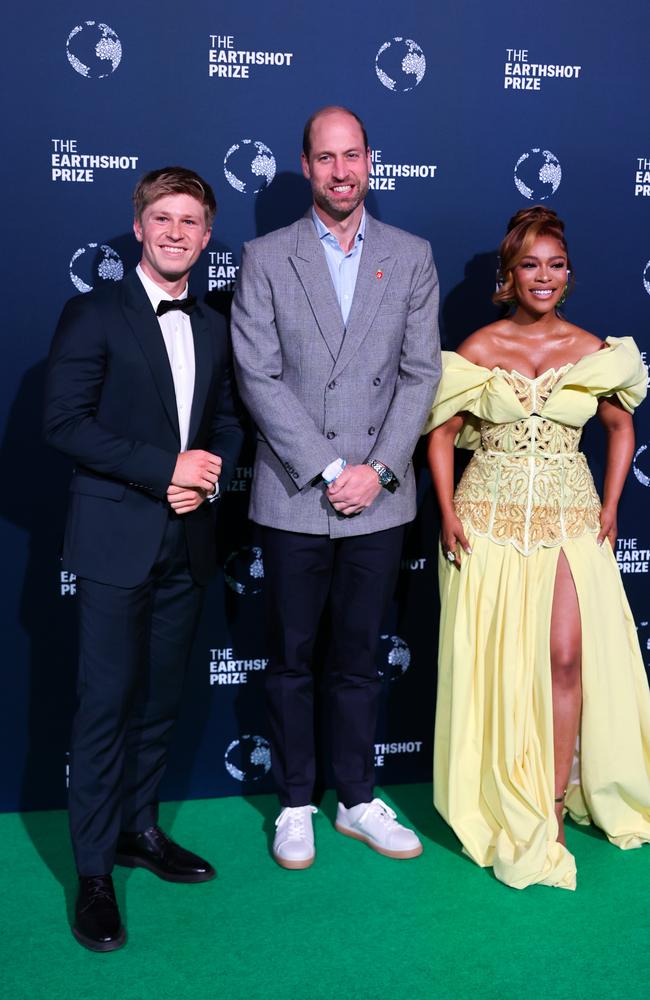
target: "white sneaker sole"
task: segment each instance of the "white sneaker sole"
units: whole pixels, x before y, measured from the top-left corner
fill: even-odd
[[[395,859],[409,859],[414,858],[422,854],[423,850],[422,844],[418,843],[417,847],[404,851],[392,851],[382,847],[369,837],[337,823],[335,823],[335,828],[338,832],[351,838],[362,842],[381,855]]]
[[[286,859],[275,853],[273,853],[273,857],[277,864],[281,867],[288,870],[302,870],[308,868],[314,863],[315,857],[315,852],[311,857],[304,859]]]

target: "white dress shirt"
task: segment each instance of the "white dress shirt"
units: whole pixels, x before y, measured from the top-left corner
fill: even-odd
[[[193,338],[190,317],[180,309],[174,309],[157,318],[163,337],[173,378],[180,434],[180,451],[187,451],[190,419],[193,398],[195,377],[195,359]],[[148,277],[138,263],[136,270],[155,312],[161,300],[170,300],[174,298]],[[182,299],[187,298],[188,290],[187,284],[177,298]]]

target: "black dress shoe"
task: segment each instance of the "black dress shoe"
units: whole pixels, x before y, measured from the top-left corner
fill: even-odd
[[[142,832],[136,833],[121,833],[118,839],[116,859],[117,864],[129,867],[144,867],[164,880],[183,883],[195,883],[207,881],[214,878],[216,874],[215,870],[207,861],[177,845],[156,825]]]
[[[113,886],[111,875],[79,876],[79,889],[75,909],[75,921],[71,931],[79,943],[94,952],[108,952],[122,947],[126,940],[126,933],[122,924]]]

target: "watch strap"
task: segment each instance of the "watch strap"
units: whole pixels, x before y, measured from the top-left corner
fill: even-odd
[[[393,472],[387,466],[375,459],[368,459],[365,464],[369,465],[377,473],[379,480],[381,486],[390,492],[394,492],[398,486],[399,482]]]

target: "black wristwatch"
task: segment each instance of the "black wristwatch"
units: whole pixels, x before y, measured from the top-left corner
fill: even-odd
[[[392,471],[380,462],[374,459],[368,460],[365,464],[369,465],[377,474],[381,486],[393,494],[399,485],[399,481]]]

